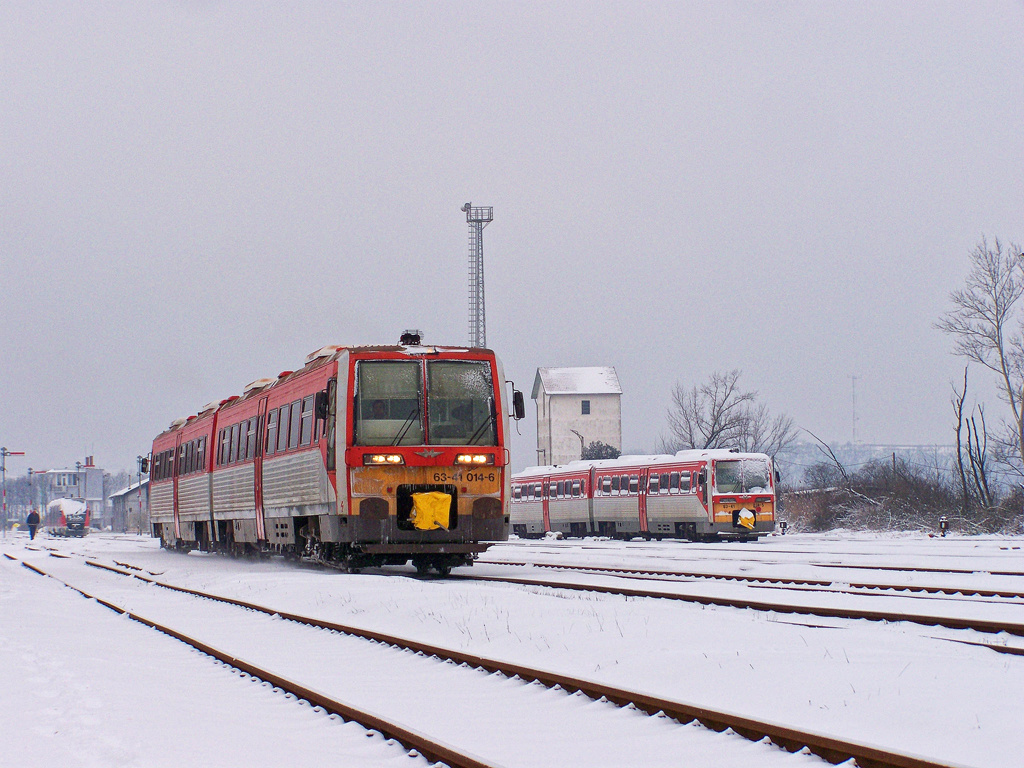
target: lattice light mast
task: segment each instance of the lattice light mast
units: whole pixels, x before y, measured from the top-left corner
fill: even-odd
[[[480,207],[467,203],[460,209],[466,213],[469,230],[469,346],[474,347],[486,347],[485,297],[483,247],[482,231],[485,226],[493,220],[493,207]]]

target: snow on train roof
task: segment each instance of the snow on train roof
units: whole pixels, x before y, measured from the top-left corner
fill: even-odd
[[[59,510],[66,515],[72,515],[84,513],[87,509],[87,505],[82,501],[68,498],[58,499],[52,501],[47,504],[47,510]]]
[[[576,471],[585,471],[593,467],[598,468],[631,467],[675,463],[713,459],[718,460],[757,459],[768,460],[767,454],[758,453],[744,453],[727,449],[694,449],[679,451],[675,454],[625,455],[616,459],[594,460],[576,460],[563,465],[530,466],[512,476],[514,477]]]
[[[258,379],[245,386],[242,395],[233,395],[219,401],[212,401],[206,405],[196,414],[174,420],[158,437],[171,433],[190,423],[198,417],[238,404],[252,397],[259,396],[264,391],[337,359],[348,353],[383,352],[402,352],[412,355],[424,355],[439,352],[492,352],[488,349],[451,346],[428,345],[326,345],[308,354],[302,367],[294,371],[283,371],[276,377]]]
[[[610,367],[580,367],[538,368],[532,394],[533,399],[537,398],[542,383],[546,394],[623,394],[615,369]]]

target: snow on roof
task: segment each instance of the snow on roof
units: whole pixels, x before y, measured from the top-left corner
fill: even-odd
[[[622,392],[614,367],[584,367],[538,368],[532,394],[533,399],[537,399],[541,384],[547,394],[621,394]]]
[[[768,460],[767,455],[759,453],[744,453],[727,449],[695,449],[680,451],[674,454],[634,455],[623,455],[616,459],[594,460],[574,460],[562,465],[532,466],[513,474],[514,479],[538,475],[579,471],[587,471],[591,468],[604,469],[620,467],[629,468],[709,460],[726,460],[747,459]]]
[[[140,482],[136,482],[121,490],[110,494],[109,494],[108,498],[112,499],[121,497],[137,491],[139,490]],[[141,482],[142,487],[147,487],[149,482],[148,477]]]

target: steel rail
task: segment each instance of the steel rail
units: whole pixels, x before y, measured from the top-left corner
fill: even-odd
[[[20,561],[23,566],[41,575],[54,579],[63,585],[113,611],[174,638],[223,663],[273,686],[331,714],[339,715],[346,720],[355,722],[370,730],[376,730],[388,738],[399,742],[405,749],[418,752],[432,762],[440,761],[454,768],[498,768],[492,764],[436,741],[423,734],[349,705],[227,653],[165,625],[161,624],[94,595],[59,578],[30,563]]]
[[[983,573],[994,575],[1017,577],[1024,577],[1024,571],[986,570],[977,570],[953,568],[903,566],[835,563],[829,562],[797,562],[782,559],[768,560],[757,558],[729,558],[727,562],[744,563],[756,562],[771,565],[792,565],[796,564],[827,568],[843,568],[931,573],[958,573],[962,574]],[[750,550],[724,546],[720,543],[712,543],[706,548],[696,551],[710,553],[728,551],[762,555],[785,554],[805,555],[812,554],[801,550],[778,550],[774,549],[757,552]],[[858,552],[827,552],[817,553],[817,557],[830,556],[873,557],[872,553]],[[521,550],[531,546],[513,541],[500,542],[501,546]],[[949,557],[949,554],[929,553],[919,553],[914,556],[930,558]],[[593,546],[584,546],[580,548],[609,552],[608,548]],[[501,550],[491,549],[488,553],[493,554]],[[661,551],[668,551],[668,547],[661,547]],[[564,548],[552,546],[555,550]],[[678,540],[683,544],[688,543],[683,540]]]
[[[1014,571],[984,570],[974,570],[950,568],[925,567],[891,566],[860,564],[851,564],[811,562],[807,565],[826,568],[840,568],[895,571],[900,572],[945,573],[968,574],[981,573],[1000,576],[1024,577],[1024,572]]]
[[[498,672],[508,677],[518,677],[526,682],[535,681],[549,688],[559,687],[569,693],[578,691],[595,700],[603,698],[621,707],[633,706],[651,715],[665,714],[683,724],[696,721],[708,728],[719,732],[729,729],[754,742],[766,738],[789,753],[806,749],[835,765],[855,758],[860,768],[957,768],[954,764],[937,762],[920,756],[889,751],[882,748],[746,717],[737,714],[683,702],[660,698],[582,679],[420,642],[389,634],[318,619],[172,584],[95,561],[85,561],[87,565],[175,591],[278,617],[304,625],[332,631],[484,670],[491,673]]]
[[[478,575],[454,575],[447,578],[453,579],[509,583],[520,585],[579,591],[586,591],[630,597],[641,597],[667,599],[696,603],[704,605],[758,610],[779,613],[846,619],[859,619],[889,622],[903,621],[928,626],[940,626],[951,629],[970,629],[986,633],[1006,632],[1024,637],[1024,624],[976,619],[967,619],[873,610],[832,608],[824,606],[807,606],[775,603],[759,600],[684,594],[670,592],[598,585],[555,582],[513,577]]]
[[[772,584],[771,585],[824,587],[835,586],[838,582],[794,577],[777,577],[678,571],[640,566],[634,567],[596,566],[530,562],[506,562],[490,560],[482,561],[478,559],[477,564],[488,565],[529,566],[558,570],[569,570],[589,572],[602,572],[627,575],[631,574],[648,575],[660,577],[676,577]],[[1024,599],[1024,592],[916,585],[873,584],[857,582],[841,582],[849,587],[859,589],[922,592],[930,594],[961,595],[968,597],[994,597],[1010,599]]]

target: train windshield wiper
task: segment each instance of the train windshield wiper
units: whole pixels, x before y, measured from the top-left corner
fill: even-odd
[[[416,407],[410,413],[392,444],[398,446],[402,441],[419,415],[419,403],[417,402]]]

